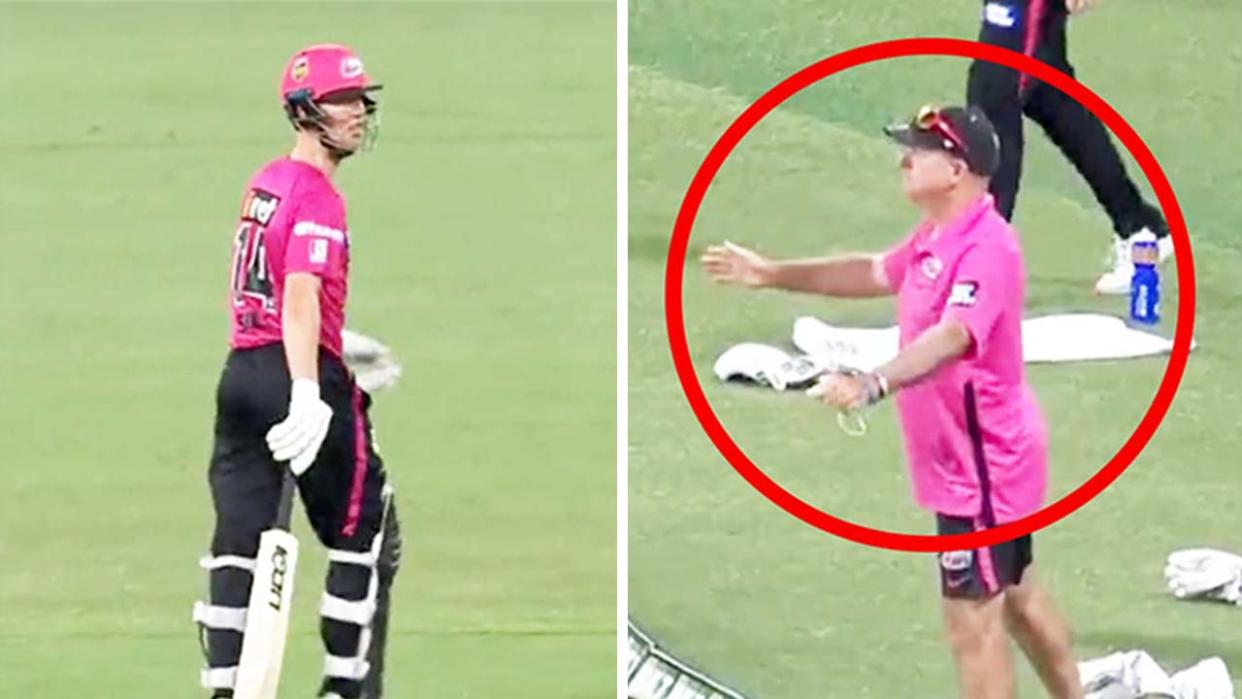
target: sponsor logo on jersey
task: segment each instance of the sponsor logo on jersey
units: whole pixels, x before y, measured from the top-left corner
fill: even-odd
[[[963,306],[975,306],[977,299],[977,294],[978,284],[975,282],[958,282],[953,285],[947,302],[948,305]]]
[[[303,82],[309,74],[309,58],[306,56],[300,56],[294,63],[291,69],[290,76],[296,82]]]
[[[984,12],[984,21],[989,24],[1003,28],[1008,29],[1015,27],[1018,23],[1018,9],[1016,6],[999,2],[990,2],[985,5]]]
[[[273,194],[259,189],[252,189],[247,195],[243,204],[241,216],[243,220],[249,220],[264,226],[269,224],[280,202],[280,198]]]
[[[293,228],[293,234],[296,236],[311,236],[329,239],[339,243],[344,243],[346,238],[346,234],[340,230],[309,221],[302,221],[295,224]]]

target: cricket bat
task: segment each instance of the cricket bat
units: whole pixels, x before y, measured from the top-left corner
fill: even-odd
[[[261,534],[247,613],[245,630],[234,690],[235,699],[276,699],[286,642],[298,552],[298,541],[289,530],[296,479],[286,467],[275,525]]]

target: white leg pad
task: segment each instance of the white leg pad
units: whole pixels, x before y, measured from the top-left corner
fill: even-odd
[[[207,570],[211,570],[230,567],[246,570],[253,573],[255,569],[256,563],[255,559],[240,556],[230,555],[224,555],[220,556],[204,556],[199,561],[200,567]]]
[[[245,632],[247,609],[212,605],[199,601],[194,604],[192,616],[193,621],[211,629],[224,629]]]
[[[324,675],[330,677],[353,680],[361,680],[365,678],[369,669],[369,665],[362,656],[349,658],[329,655],[325,657],[324,670]]]
[[[200,676],[201,685],[205,688],[214,689],[231,689],[235,686],[237,666],[228,666],[230,667],[208,668],[202,670]]]
[[[370,595],[366,599],[358,601],[350,601],[325,592],[321,600],[320,613],[323,617],[367,627],[375,614],[376,604],[374,597]]]

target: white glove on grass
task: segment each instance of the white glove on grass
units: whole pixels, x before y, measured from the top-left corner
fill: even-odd
[[[1178,550],[1169,555],[1164,572],[1168,588],[1173,595],[1180,599],[1202,598],[1219,600],[1234,604],[1242,604],[1242,557],[1223,551],[1206,548]]]

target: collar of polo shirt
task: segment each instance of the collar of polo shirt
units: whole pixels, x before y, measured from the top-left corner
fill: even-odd
[[[928,221],[924,223],[915,242],[916,251],[924,252],[932,252],[940,255],[966,242],[978,223],[988,211],[994,208],[994,200],[991,194],[984,194],[956,219],[947,225],[937,226]]]

